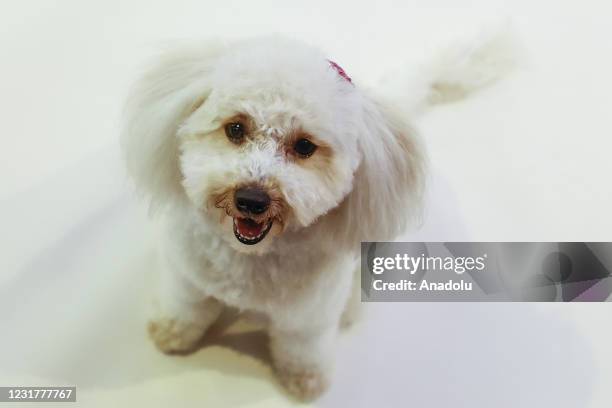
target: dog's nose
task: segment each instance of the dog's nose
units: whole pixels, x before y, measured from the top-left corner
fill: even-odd
[[[246,215],[252,214],[257,215],[266,211],[270,204],[271,200],[268,194],[260,188],[251,186],[252,187],[243,187],[236,190],[234,196],[235,205],[240,212]]]

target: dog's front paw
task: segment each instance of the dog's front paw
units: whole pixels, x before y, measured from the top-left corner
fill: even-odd
[[[297,366],[277,366],[277,373],[281,383],[289,393],[298,399],[304,401],[309,401],[315,399],[325,392],[329,385],[329,380],[326,374],[321,370],[313,368],[305,368]]]
[[[200,325],[185,321],[173,318],[160,318],[149,321],[148,326],[148,331],[151,338],[159,350],[165,353],[185,353],[194,350],[203,336],[206,328]]]

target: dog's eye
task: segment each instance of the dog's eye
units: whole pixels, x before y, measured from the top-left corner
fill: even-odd
[[[310,157],[316,150],[318,146],[307,139],[303,138],[296,141],[293,147],[294,151],[300,156],[304,158]]]
[[[228,123],[225,127],[225,132],[227,136],[232,142],[237,143],[241,142],[245,136],[246,132],[246,128],[242,123],[238,122]]]

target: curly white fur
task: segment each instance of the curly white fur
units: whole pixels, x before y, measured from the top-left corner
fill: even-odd
[[[279,38],[265,38],[220,46],[206,44],[174,50],[162,55],[154,68],[144,75],[130,96],[122,141],[129,169],[139,188],[162,215],[165,227],[161,246],[165,263],[161,286],[159,315],[150,322],[149,330],[159,348],[168,352],[189,350],[227,305],[265,314],[270,322],[271,350],[277,372],[289,391],[302,398],[317,397],[328,385],[334,342],[355,278],[360,240],[391,240],[418,212],[424,180],[424,155],[414,128],[399,114],[364,91],[361,83],[350,84],[331,67],[324,54],[301,43]],[[273,225],[269,235],[255,245],[244,245],[235,237],[234,220],[242,216],[233,203],[233,194],[241,185],[259,185],[277,199],[278,208],[267,217]],[[461,59],[460,69],[450,76],[451,66],[445,66],[443,77],[432,77],[413,87],[424,95],[420,103],[425,103],[428,96],[423,87],[439,94],[459,83],[479,83],[474,75],[487,50],[483,48],[469,64]],[[248,139],[238,146],[226,137],[223,124],[237,115],[248,118],[250,125]],[[312,136],[322,147],[309,158],[297,158],[288,153],[295,133]]]

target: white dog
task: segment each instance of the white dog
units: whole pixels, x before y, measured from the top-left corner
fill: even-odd
[[[165,262],[159,303],[161,308],[148,327],[155,344],[165,353],[192,350],[226,305],[263,314],[269,319],[270,350],[280,380],[292,394],[304,399],[317,397],[328,385],[335,339],[355,281],[360,241],[392,240],[418,212],[424,180],[424,154],[413,127],[387,104],[382,104],[322,53],[306,45],[281,38],[266,38],[221,46],[202,45],[168,52],[135,88],[129,101],[127,120],[122,139],[129,170],[137,184],[163,216],[165,227],[163,249]],[[437,101],[452,99],[492,82],[508,67],[506,55],[499,52],[500,39],[496,37],[444,55],[400,91],[408,94],[399,110],[406,114]]]

